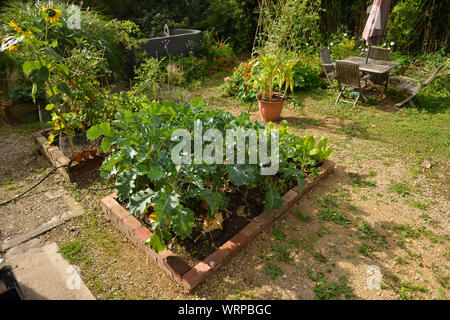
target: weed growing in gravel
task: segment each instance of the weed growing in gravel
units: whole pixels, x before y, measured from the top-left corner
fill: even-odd
[[[419,294],[422,293],[428,293],[428,289],[424,287],[410,283],[409,281],[401,281],[397,276],[392,274],[388,274],[383,276],[383,282],[382,289],[390,288],[398,295],[399,299],[406,300],[411,300],[422,299],[425,298]]]
[[[388,244],[384,235],[380,235],[371,225],[361,219],[358,219],[358,222],[356,234],[357,234],[359,239],[364,240],[369,240],[371,241],[379,247],[386,248],[388,247]]]
[[[311,217],[305,213],[300,212],[302,211],[297,210],[296,212],[296,216],[300,221],[305,222],[309,222],[311,221]]]
[[[317,251],[312,253],[313,257],[317,259],[318,261],[322,263],[326,263],[328,260],[328,258],[323,254]]]
[[[420,233],[414,230],[413,228],[406,224],[407,225],[393,227],[394,232],[398,233],[397,234],[398,240],[398,244],[400,247],[404,247],[405,241],[410,238],[414,239],[418,239],[420,237]]]
[[[323,224],[318,228],[320,229],[316,232],[319,237],[321,237],[325,235],[329,235],[332,234],[332,233],[329,227]]]
[[[351,223],[351,221],[342,213],[337,209],[326,208],[328,209],[323,209],[318,212],[319,217],[321,220],[332,221],[347,228],[349,228]]]
[[[424,211],[427,207],[427,205],[426,203],[414,200],[406,200],[405,202],[409,205],[413,207],[417,208]]]
[[[431,226],[435,228],[439,228],[440,227],[438,222],[436,221],[430,216],[424,213],[425,214],[422,214],[418,217],[420,218],[431,225]]]
[[[273,228],[272,237],[276,240],[281,242],[282,241],[286,238],[286,234],[280,229],[277,227]]]
[[[334,207],[338,207],[338,203],[332,198],[328,197],[325,197],[321,198],[317,198],[318,206],[321,207],[329,208]]]
[[[378,258],[376,254],[374,252],[375,250],[369,245],[365,243],[361,243],[363,244],[358,248],[358,252],[362,254],[367,257],[371,257]]]
[[[277,254],[277,260],[280,262],[288,262],[291,260],[290,255],[290,249],[286,247],[276,245],[271,247],[271,251]]]
[[[391,180],[391,184],[389,186],[388,190],[392,192],[396,193],[402,196],[411,195],[409,194],[413,191],[412,190],[411,186],[405,183],[400,183],[392,182]]]
[[[315,276],[309,268],[307,271],[307,276],[316,283],[315,286],[314,291],[316,295],[316,299],[321,300],[334,300],[341,296],[341,295],[348,299],[355,297],[354,288],[348,285],[348,278],[345,276],[340,276],[337,282],[327,282],[322,272],[318,272]]]
[[[376,185],[376,183],[372,181],[364,179],[363,176],[357,173],[354,173],[350,172],[349,175],[352,180],[353,184],[359,186],[364,187],[362,186],[375,187]]]
[[[432,272],[437,282],[445,289],[449,289],[450,275],[449,273],[446,274],[445,270],[441,270],[443,269],[447,269],[448,271],[448,267],[444,265],[442,268],[433,263],[432,266]]]
[[[270,279],[274,280],[279,276],[283,275],[284,273],[283,271],[277,264],[269,262],[268,264],[267,262],[266,274],[267,274],[272,278]]]
[[[84,240],[80,239],[75,239],[75,240],[68,242],[67,242],[59,247],[59,253],[61,253],[64,258],[69,261],[69,263],[73,264],[81,260],[87,259],[85,258],[87,257],[82,257],[82,252],[85,245],[85,244]]]

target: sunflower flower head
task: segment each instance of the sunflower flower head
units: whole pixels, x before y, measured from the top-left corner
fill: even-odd
[[[61,10],[55,7],[47,8],[43,7],[42,10],[42,12],[46,13],[46,20],[53,24],[54,23],[58,21],[61,16],[62,18],[62,14]]]
[[[20,26],[16,23],[14,21],[10,21],[8,24],[17,32],[22,34],[23,35],[27,37],[30,37],[31,35],[31,31],[30,31],[26,28],[22,26]]]
[[[10,45],[8,48],[9,51],[17,51],[19,46],[17,45]]]

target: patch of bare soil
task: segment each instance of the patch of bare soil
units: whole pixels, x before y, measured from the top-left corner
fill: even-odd
[[[31,137],[10,127],[5,124],[0,136],[0,203],[8,200],[27,190],[41,180],[49,172],[50,165],[43,156],[39,154]],[[69,211],[69,207],[60,196],[65,192],[62,186],[62,177],[55,173],[36,188],[19,200],[0,207],[0,241],[21,235],[33,230],[52,219],[56,215]]]

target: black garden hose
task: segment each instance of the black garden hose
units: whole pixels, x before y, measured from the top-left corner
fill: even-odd
[[[2,203],[0,203],[0,207],[12,202],[22,197],[30,191],[37,187],[39,185],[45,180],[53,173],[58,169],[66,166],[67,165],[62,165],[57,167],[56,167],[49,172],[46,176],[37,183],[30,188],[24,192],[13,198]]]
[[[0,207],[8,204],[22,197],[29,192],[34,189],[38,186],[44,181],[52,174],[58,169],[65,167],[67,168],[67,171],[70,179],[70,166],[73,161],[73,159],[71,159],[67,165],[62,165],[54,168],[43,178],[37,183],[31,187],[27,190],[17,196],[2,203],[0,203]],[[83,186],[81,186],[76,183],[75,183],[79,189],[80,188],[90,191],[102,191],[112,189],[115,187],[97,188],[90,188]]]

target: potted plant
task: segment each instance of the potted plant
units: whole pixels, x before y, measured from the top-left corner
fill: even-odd
[[[257,60],[252,69],[253,73],[255,76],[254,87],[258,89],[259,93],[257,96],[259,109],[262,118],[266,121],[273,121],[278,119],[281,113],[284,103],[288,99],[286,95],[288,88],[293,92],[294,83],[293,76],[293,68],[295,64],[295,60],[278,52],[279,53],[261,54],[258,55]],[[274,91],[275,87],[278,91]]]

